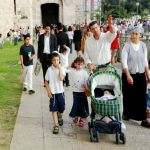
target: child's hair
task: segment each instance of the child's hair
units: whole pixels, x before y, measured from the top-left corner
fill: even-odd
[[[63,46],[61,46],[60,49],[61,53],[63,53],[67,51],[67,48]]]
[[[0,37],[2,37],[2,34],[0,32]]]
[[[24,34],[24,40],[27,40],[25,39],[30,38],[30,34],[26,34],[25,36]]]
[[[59,57],[59,54],[55,52],[54,51],[51,55],[50,59],[52,63],[52,59],[55,57]]]
[[[73,62],[71,66],[72,68],[76,68],[75,65],[75,63],[84,63],[84,59],[80,56],[76,58]]]

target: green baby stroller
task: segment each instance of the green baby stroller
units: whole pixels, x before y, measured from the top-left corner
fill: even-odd
[[[116,70],[113,66],[109,65],[105,68],[101,68],[90,76],[89,83],[90,94],[91,102],[91,106],[92,110],[94,113],[94,115],[91,115],[91,122],[88,123],[89,130],[90,136],[90,140],[93,142],[97,142],[99,141],[99,137],[101,133],[112,134],[116,134],[116,143],[118,144],[120,143],[125,144],[126,142],[126,137],[124,133],[122,132],[121,123],[121,118],[120,111],[122,96],[122,84],[121,79]],[[107,99],[100,99],[103,97],[97,97],[95,93],[95,89],[100,89],[101,91],[110,90],[113,92],[113,98]],[[102,120],[106,117],[110,119],[110,121],[109,123]],[[99,119],[95,119],[95,115],[100,115],[103,116]]]

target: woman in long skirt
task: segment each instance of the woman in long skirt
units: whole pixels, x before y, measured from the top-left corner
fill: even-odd
[[[122,76],[123,90],[123,119],[126,120],[133,119],[138,121],[142,121],[141,125],[145,127],[150,127],[150,123],[147,119],[146,114],[146,75],[148,80],[150,80],[150,77],[148,69],[147,50],[146,44],[141,41],[140,42],[141,29],[138,27],[136,27],[132,30],[131,35],[131,40],[125,44],[125,45],[122,51],[122,60],[123,72]]]

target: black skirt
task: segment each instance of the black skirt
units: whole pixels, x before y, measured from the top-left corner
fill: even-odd
[[[81,41],[76,41],[75,44],[75,49],[76,51],[80,51],[81,47]]]
[[[73,118],[76,117],[78,117],[85,118],[89,116],[89,108],[87,98],[85,94],[85,92],[73,92],[73,105],[70,113],[69,116]]]
[[[147,88],[146,84],[146,80],[145,73],[140,73],[142,74],[136,73],[138,74],[131,74],[131,75],[133,79],[133,85],[129,84],[128,84],[126,75],[124,74],[122,74],[122,79],[123,89],[122,87],[123,93],[123,115],[129,118],[129,119],[133,119],[138,121],[145,120],[146,118],[146,88]]]

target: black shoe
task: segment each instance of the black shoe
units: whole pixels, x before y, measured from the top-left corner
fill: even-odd
[[[66,87],[70,86],[70,84],[66,84]]]
[[[27,91],[27,87],[26,89],[24,86],[23,91]]]
[[[148,128],[150,128],[150,122],[147,120],[145,120],[141,122],[141,126]]]
[[[129,121],[129,118],[123,115],[122,118],[124,120]]]
[[[29,93],[30,95],[35,93],[35,91],[33,90],[29,90]]]

